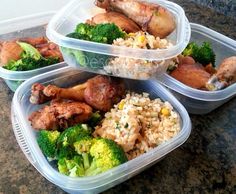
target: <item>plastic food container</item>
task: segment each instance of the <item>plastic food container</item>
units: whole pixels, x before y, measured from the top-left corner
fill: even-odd
[[[151,98],[159,97],[163,100],[169,101],[177,112],[179,113],[181,122],[181,131],[173,138],[145,154],[138,157],[110,170],[104,173],[94,176],[88,177],[74,178],[63,175],[58,172],[56,168],[49,163],[42,153],[36,141],[36,130],[33,129],[27,119],[29,114],[33,111],[39,109],[39,106],[33,105],[29,103],[30,89],[32,84],[36,82],[44,84],[55,84],[62,87],[68,87],[85,81],[96,74],[83,72],[69,68],[71,67],[65,67],[60,69],[34,77],[24,82],[15,92],[12,104],[12,119],[13,129],[17,140],[22,150],[27,158],[36,169],[47,179],[67,192],[72,193],[96,193],[101,192],[114,186],[134,176],[160,160],[160,159],[179,146],[184,143],[189,136],[191,131],[191,123],[188,114],[182,105],[177,101],[173,95],[169,92],[160,84],[154,81],[142,81],[126,79],[125,82],[127,89],[138,92],[149,92]]]
[[[161,79],[161,83],[168,87],[174,95],[185,107],[189,113],[198,114],[204,114],[208,113],[212,111],[223,104],[228,101],[236,95],[236,83],[222,90],[216,91],[205,91],[194,89],[180,82],[169,75],[168,74],[164,74]],[[216,56],[216,65],[219,65],[224,58],[232,56],[236,54],[236,41],[233,40],[221,34],[201,25],[191,23],[191,40],[189,41],[194,41],[198,43],[201,43],[205,41],[210,42],[215,52]]]
[[[70,66],[83,70],[91,72],[135,79],[147,79],[163,73],[166,71],[168,64],[166,60],[178,55],[182,52],[188,43],[190,38],[190,25],[186,17],[183,9],[178,5],[169,1],[161,0],[148,0],[146,1],[161,5],[171,12],[176,22],[176,29],[166,38],[172,42],[174,46],[166,49],[160,49],[156,50],[124,47],[98,43],[65,37],[66,35],[74,31],[78,23],[84,22],[96,14],[98,8],[94,4],[94,0],[79,1],[75,0],[70,3],[55,15],[49,23],[47,30],[47,35],[50,40],[61,46],[64,59],[68,64]],[[128,59],[121,62],[115,62],[116,66],[113,66],[113,70],[110,72],[111,60],[118,57]],[[154,61],[158,64],[153,65]],[[118,67],[122,64],[122,66]]]
[[[23,37],[31,37],[46,36],[46,25],[50,19],[54,14],[54,12],[50,12],[46,13],[43,13],[35,15],[2,21],[0,23],[0,40],[10,40]],[[15,91],[19,85],[27,79],[28,79],[36,75],[56,69],[62,67],[66,66],[66,64],[64,63],[59,63],[53,65],[28,71],[13,71],[5,69],[1,67],[0,68],[0,77],[4,79],[9,88],[13,91]]]

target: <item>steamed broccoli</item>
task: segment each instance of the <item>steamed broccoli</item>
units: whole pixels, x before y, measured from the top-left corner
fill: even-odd
[[[124,32],[120,30],[120,28],[113,23],[108,23],[104,24],[99,24],[94,27],[91,31],[91,41],[102,43],[105,43],[112,44],[115,39],[120,38],[124,38],[125,34]]]
[[[92,35],[91,33],[94,27],[94,26],[89,24],[83,23],[79,23],[76,27],[75,31],[77,34],[84,35],[86,37],[87,35],[88,39],[86,40],[89,40]]]
[[[115,39],[124,37],[126,33],[124,32],[117,26],[113,23],[110,23],[93,25],[82,23],[81,23],[77,25],[75,30],[74,32],[67,35],[69,37],[79,39],[87,40],[95,42],[103,43],[112,44]]]
[[[75,154],[76,153],[73,146],[74,142],[76,141],[78,137],[82,135],[87,135],[85,136],[91,135],[92,131],[90,127],[88,125],[84,124],[80,124],[69,128],[62,132],[60,136],[57,141],[57,158],[59,158],[59,159],[64,157],[68,158],[72,158]]]
[[[54,158],[56,153],[57,141],[60,135],[60,132],[56,131],[54,131],[40,130],[38,134],[37,140],[38,144],[42,151],[46,156],[50,158]]]
[[[200,63],[204,66],[209,64],[210,62],[214,67],[215,61],[215,54],[212,48],[211,47],[210,43],[204,41],[200,48],[196,43],[192,42],[193,43],[189,43],[187,47],[185,49],[182,54],[185,56],[191,56],[193,57],[195,61]]]
[[[89,157],[90,155],[90,157],[87,161],[91,162],[90,163],[88,167],[86,163],[85,172],[85,176],[93,176],[106,171],[127,161],[127,158],[122,148],[118,145],[112,140],[107,139],[103,138],[97,138],[91,139],[87,138],[89,139],[78,140],[80,141],[74,143],[75,148],[78,154],[84,154],[84,156]]]
[[[59,172],[68,176],[74,177],[83,176],[85,176],[84,175],[83,158],[81,156],[77,155],[75,155],[72,159],[62,158],[58,160],[58,168]]]
[[[27,43],[21,42],[17,42],[21,47],[23,50],[22,54],[21,55],[21,59],[17,60],[18,61],[13,60],[9,61],[6,65],[2,66],[6,69],[14,71],[26,71],[35,69],[47,66],[58,63],[60,60],[60,59],[56,57],[52,57],[46,58],[42,57],[38,50],[31,45]]]
[[[75,151],[79,154],[82,155],[83,159],[83,161],[84,169],[88,169],[90,165],[90,161],[89,157],[90,159],[89,152],[91,147],[93,143],[93,138],[90,136],[85,136],[81,135],[81,136],[77,138],[76,142],[74,144]]]

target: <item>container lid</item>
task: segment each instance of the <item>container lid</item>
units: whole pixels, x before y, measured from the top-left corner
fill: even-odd
[[[48,162],[38,146],[36,139],[36,131],[31,127],[27,118],[31,112],[36,110],[36,106],[29,103],[30,89],[33,83],[38,82],[44,84],[56,84],[60,86],[69,86],[85,80],[89,77],[96,75],[93,74],[76,70],[69,67],[63,68],[34,77],[24,82],[17,90],[14,95],[12,105],[12,119],[13,129],[17,140],[23,152],[31,163],[46,179],[59,186],[68,192],[93,192],[98,193],[124,181],[140,172],[148,166],[154,163],[186,141],[190,134],[191,130],[191,124],[189,116],[185,109],[167,89],[157,82],[152,80],[144,81],[125,80],[130,86],[149,91],[163,100],[169,101],[180,116],[181,120],[181,131],[176,136],[150,151],[134,159],[96,176],[72,178],[61,174]]]
[[[216,53],[216,63],[219,64],[225,57],[229,57],[235,55],[236,51],[236,41],[221,34],[215,31],[201,25],[193,23],[191,23],[191,28],[192,34],[191,41],[193,41],[201,43],[205,41],[206,41],[210,42],[212,46]],[[229,86],[224,89],[216,91],[206,91],[195,89],[182,83],[174,78],[167,74],[164,74],[158,77],[158,78],[162,84],[163,84],[174,91],[175,91],[185,96],[187,96],[194,99],[206,101],[217,101],[225,99],[232,97],[236,95],[236,83]]]
[[[44,36],[46,35],[45,28],[43,25],[47,24],[52,17],[55,13],[56,12],[43,12],[45,13],[41,13],[22,17],[7,20],[3,21],[0,22],[0,40],[9,40],[21,37],[27,37],[31,36],[33,37],[40,36]],[[59,68],[67,66],[67,64],[63,62],[59,63],[45,67],[32,70],[28,71],[13,71],[5,69],[1,67],[0,68],[0,77],[4,79],[11,80],[25,80],[30,78],[36,75],[53,70]]]
[[[94,0],[84,0],[80,1],[74,0],[62,9],[51,19],[47,28],[47,35],[50,40],[63,47],[69,48],[101,54],[108,55],[132,58],[150,60],[163,60],[171,58],[181,53],[187,45],[189,41],[191,32],[190,29],[190,25],[187,19],[186,19],[184,10],[178,5],[172,2],[163,0],[150,0],[147,2],[155,3],[160,5],[164,7],[170,11],[174,18],[176,23],[176,29],[166,38],[173,42],[174,46],[166,49],[152,50],[136,48],[131,48],[111,45],[93,42],[66,37],[66,35],[74,31],[77,24],[81,22],[84,22],[94,16],[93,10],[97,8],[94,4]]]

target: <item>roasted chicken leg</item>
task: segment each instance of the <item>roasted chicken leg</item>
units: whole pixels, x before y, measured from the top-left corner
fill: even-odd
[[[217,70],[216,74],[213,75],[209,80],[207,84],[208,89],[211,90],[218,90],[226,87],[236,82],[236,56],[234,56],[224,59]]]
[[[173,17],[170,12],[166,9],[159,5],[146,2],[144,2],[136,0],[96,0],[95,3],[97,6],[105,9],[108,11],[116,11],[122,13],[135,22],[145,31],[147,31],[151,34],[155,36],[157,36],[161,38],[165,38],[167,36],[173,31],[174,31],[176,25]]]
[[[115,12],[108,12],[106,13],[100,13],[91,18],[91,20],[87,20],[87,23],[93,24],[110,23],[114,23],[123,30],[128,33],[134,32],[133,33],[141,30],[139,26],[134,22],[122,14]]]
[[[34,84],[32,87],[31,93],[30,102],[34,104],[39,104],[51,99],[69,99],[77,101],[85,102],[94,108],[98,110],[105,111],[109,111],[113,104],[118,103],[125,92],[125,88],[123,83],[117,78],[110,78],[107,76],[100,75],[90,79],[86,82],[70,88],[60,88],[56,86],[52,85],[44,86],[38,83]]]

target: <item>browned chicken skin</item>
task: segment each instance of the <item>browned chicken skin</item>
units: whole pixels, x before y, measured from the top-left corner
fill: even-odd
[[[201,89],[205,90],[206,88],[206,84],[209,79],[211,75],[207,72],[201,64],[195,63],[195,61],[190,57],[181,57],[180,60],[180,62],[177,68],[173,71],[172,71],[170,75],[179,81],[193,88],[197,89]]]
[[[2,45],[0,55],[0,62],[1,66],[2,66],[6,64],[10,61],[12,60],[16,60],[20,59],[20,56],[23,51],[23,50],[16,42],[10,41],[6,41],[2,43]]]
[[[52,101],[50,105],[44,107],[37,111],[32,113],[29,117],[29,121],[30,121],[33,128],[39,130],[44,129],[46,130],[63,129],[67,128],[73,125],[85,122],[91,117],[92,113],[92,108],[88,105],[84,103],[72,101]]]
[[[151,34],[155,36],[157,36],[161,38],[164,38],[174,31],[176,25],[173,17],[170,12],[161,6],[156,4],[149,3],[136,0],[96,0],[95,3],[97,6],[105,9],[108,11],[116,11],[122,13],[135,22],[145,31],[147,31]]]
[[[32,87],[30,101],[31,103],[36,104],[42,103],[50,99],[57,99],[55,98],[63,99],[67,99],[85,102],[97,110],[106,111],[110,110],[114,103],[116,103],[120,101],[125,92],[125,88],[123,83],[117,78],[110,78],[107,76],[98,75],[90,79],[86,82],[70,88],[60,88],[53,85],[49,85],[45,87],[38,83],[34,84]],[[45,98],[45,96],[48,97],[50,98]]]
[[[109,12],[105,13],[100,13],[91,18],[91,20],[88,20],[87,23],[93,24],[110,23],[114,23],[123,30],[128,33],[140,31],[141,30],[139,26],[134,22],[125,16],[119,13],[115,12]]]
[[[217,70],[217,71],[216,75],[219,80],[228,82],[229,85],[235,83],[236,81],[236,56],[234,56],[224,59]]]
[[[232,84],[236,83],[236,56],[232,56],[232,57],[225,58],[219,66],[216,73],[208,80],[207,84],[207,88],[210,90],[219,90],[224,88]]]

